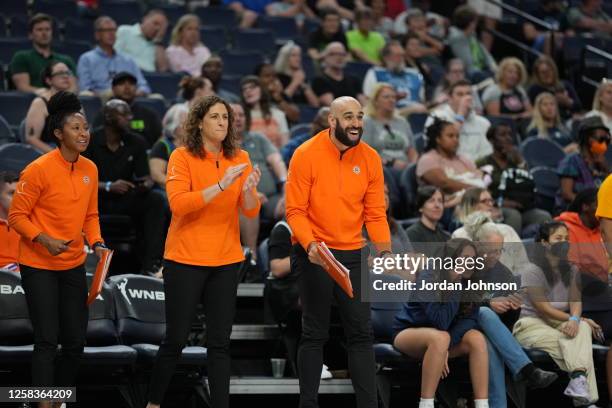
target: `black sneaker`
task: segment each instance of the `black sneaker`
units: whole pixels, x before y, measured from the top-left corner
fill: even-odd
[[[554,372],[548,371],[543,370],[539,368],[535,368],[530,376],[526,380],[526,384],[528,388],[533,389],[546,388],[551,384],[558,378],[558,374]]]

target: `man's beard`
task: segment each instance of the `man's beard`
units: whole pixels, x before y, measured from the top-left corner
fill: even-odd
[[[348,127],[344,129],[339,126],[335,128],[335,136],[338,141],[344,145],[350,147],[356,146],[360,142],[363,132],[363,127]],[[349,138],[347,133],[353,129],[357,129],[359,133],[359,138],[353,141]]]

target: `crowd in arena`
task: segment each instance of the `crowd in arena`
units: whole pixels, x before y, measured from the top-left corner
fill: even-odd
[[[86,113],[91,139],[83,155],[94,162],[98,170],[99,211],[103,233],[105,217],[127,216],[141,242],[137,256],[141,274],[162,278],[164,245],[172,215],[165,185],[174,172],[167,164],[176,148],[185,147],[189,113],[203,97],[215,95],[230,103],[236,140],[262,174],[257,190],[262,207],[257,217],[240,216],[240,240],[250,254],[247,281],[269,284],[276,319],[300,330],[296,272],[291,266],[292,232],[285,216],[285,185],[292,156],[301,145],[329,127],[330,107],[335,98],[351,96],[363,106],[362,126],[356,130],[381,159],[385,180],[385,200],[394,253],[417,253],[455,258],[489,254],[488,277],[499,274],[554,294],[555,302],[537,302],[533,292],[521,299],[514,293],[495,293],[481,306],[452,298],[440,303],[415,300],[405,304],[395,317],[393,347],[405,354],[422,360],[421,408],[431,408],[438,382],[448,368],[448,358],[469,355],[474,397],[495,407],[506,407],[504,365],[534,388],[545,387],[557,377],[534,366],[521,347],[545,350],[570,377],[565,393],[578,406],[595,406],[598,396],[591,345],[612,341],[612,309],[590,311],[577,296],[579,276],[608,285],[612,244],[612,180],[610,174],[612,119],[612,80],[601,76],[584,83],[563,51],[576,39],[593,39],[612,48],[611,4],[600,0],[561,1],[557,0],[525,1],[521,9],[554,27],[547,29],[485,0],[436,2],[425,0],[223,0],[219,5],[197,0],[137,1],[141,20],[120,24],[121,16],[104,14],[106,0],[75,0],[79,22],[90,30],[91,48],[76,56],[56,51],[57,40],[84,40],[68,37],[67,22],[38,10],[34,0],[26,31],[32,46],[15,52],[7,62],[6,89],[29,97],[29,108],[21,113],[22,123],[11,123],[17,140],[43,154],[55,150],[58,142],[46,126],[49,99],[66,90],[94,103]],[[18,172],[4,171],[0,185],[0,268],[18,271],[17,252],[19,236],[7,223],[11,198],[18,186]],[[233,27],[217,27],[204,17],[210,7],[233,14]],[[519,28],[523,49],[503,38],[508,15]],[[238,32],[273,41],[248,44],[261,49],[239,49]],[[212,46],[206,34],[223,32],[225,44]],[[608,394],[612,394],[612,355],[607,358]],[[274,25],[289,25],[292,37],[278,36]],[[172,89],[157,87],[159,77],[170,78]],[[441,278],[428,271],[415,279],[425,281]],[[488,382],[474,374],[489,369]],[[289,301],[274,291],[290,291]],[[541,244],[532,252],[527,247],[531,242]],[[488,347],[489,360],[478,353]],[[604,59],[610,76],[612,62]],[[561,243],[578,244],[564,250]]]

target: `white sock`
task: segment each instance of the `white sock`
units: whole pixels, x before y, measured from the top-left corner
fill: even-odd
[[[417,408],[434,408],[434,400],[433,398],[429,399],[421,398],[420,400],[419,407]]]
[[[474,408],[489,408],[489,406],[488,399],[475,399],[474,402]]]

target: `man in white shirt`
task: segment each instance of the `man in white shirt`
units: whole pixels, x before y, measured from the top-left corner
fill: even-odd
[[[490,126],[490,122],[485,118],[477,114],[472,109],[473,100],[471,83],[465,80],[460,80],[451,85],[449,89],[449,98],[448,103],[444,104],[432,111],[425,124],[426,130],[434,121],[435,117],[454,123],[457,127],[460,133],[460,137],[458,153],[474,161],[493,152],[493,148],[486,138],[487,131]]]

